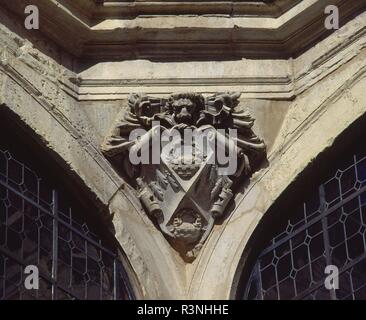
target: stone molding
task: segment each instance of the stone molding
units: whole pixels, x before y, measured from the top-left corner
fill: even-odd
[[[42,32],[77,57],[93,59],[145,59],[162,60],[173,59],[177,60],[186,59],[229,59],[245,57],[268,58],[288,58],[298,54],[329,33],[324,26],[324,9],[327,4],[336,4],[340,10],[340,21],[345,23],[357,13],[365,10],[366,4],[358,0],[304,0],[289,9],[277,18],[265,17],[258,15],[237,17],[239,16],[217,14],[213,15],[139,16],[133,19],[127,19],[120,16],[93,22],[88,21],[80,12],[74,12],[68,7],[67,2],[55,0],[47,2],[40,0],[15,0],[6,2],[5,6],[20,17],[25,17],[22,9],[27,4],[34,4],[40,7]]]
[[[260,60],[243,59],[236,61],[220,62],[220,69],[226,64],[227,71],[220,72],[215,77],[215,65],[211,62],[195,63],[204,67],[199,76],[187,69],[187,75],[175,77],[172,72],[178,68],[185,68],[185,62],[166,62],[167,67],[163,70],[159,70],[157,63],[141,60],[123,63],[119,66],[112,63],[108,64],[99,63],[106,71],[110,67],[109,77],[101,76],[99,70],[92,67],[77,74],[71,71],[61,72],[56,76],[49,73],[51,61],[48,57],[32,66],[34,71],[47,76],[50,81],[56,81],[61,84],[60,88],[79,101],[127,99],[129,93],[143,90],[144,92],[153,96],[167,95],[175,91],[194,91],[206,94],[211,94],[215,92],[233,90],[242,92],[242,98],[275,99],[291,100],[331,73],[357,54],[365,46],[366,38],[366,28],[363,21],[366,17],[366,13],[363,13],[314,47],[296,59],[282,60],[266,60],[266,69],[262,65]],[[29,42],[22,40],[15,42],[11,40],[5,42],[9,57],[32,55],[36,51]],[[135,72],[126,65],[128,64],[141,69],[138,79],[134,79]],[[18,63],[27,63],[38,59],[19,59]],[[127,76],[123,78],[115,74],[118,69]],[[236,77],[231,75],[240,71]],[[9,36],[4,34],[5,39]]]
[[[89,19],[99,19],[119,16],[134,17],[144,15],[176,15],[189,14],[193,15],[222,14],[234,16],[247,15],[259,15],[264,16],[277,17],[287,11],[301,1],[297,0],[266,0],[262,1],[256,0],[238,0],[234,1],[230,0],[213,1],[184,1],[170,0],[166,1],[158,0],[141,0],[132,2],[128,1],[105,1],[94,1],[95,5],[79,1],[78,8],[75,4],[75,1],[69,3],[78,11],[84,12],[89,8]]]
[[[90,68],[80,73],[77,78],[70,80],[77,85],[79,100],[95,100],[126,99],[131,91],[143,91],[154,96],[167,95],[175,91],[187,91],[191,90],[208,95],[218,91],[236,90],[242,92],[242,98],[275,99],[292,100],[325,77],[332,73],[357,55],[366,46],[366,29],[365,25],[366,13],[363,13],[322,41],[302,55],[295,59],[283,60],[252,60],[244,59],[232,62],[220,62],[220,67],[211,62],[191,62],[192,70],[184,63],[173,63],[166,62],[167,67],[163,70],[159,68],[157,63],[146,61],[129,62],[118,64],[110,64],[111,70],[107,64],[100,63],[96,68]],[[178,68],[186,71],[182,77],[181,72],[177,77],[173,77],[174,71]],[[133,79],[134,71],[139,67],[143,70],[139,75],[138,79]],[[220,69],[220,74],[215,78],[215,67]],[[112,70],[120,69],[125,78]],[[110,70],[110,78],[104,77],[106,70]],[[196,69],[200,70],[200,76],[194,77]],[[99,70],[104,68],[103,76]],[[231,76],[239,72],[237,76]],[[151,78],[146,77],[153,74]]]

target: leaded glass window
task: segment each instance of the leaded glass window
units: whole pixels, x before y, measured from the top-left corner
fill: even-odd
[[[291,213],[288,220],[262,249],[255,263],[243,294],[242,299],[298,299],[321,300],[366,299],[366,151],[360,151],[349,155],[342,166],[333,168],[331,177],[327,179],[319,186],[315,186],[305,201],[296,206],[285,207],[283,214],[287,211]],[[326,290],[324,282],[327,275],[325,269],[327,265],[335,265],[339,270],[339,289]]]
[[[15,299],[90,299],[101,300],[132,299],[133,295],[126,271],[117,248],[110,240],[105,240],[105,236],[94,232],[93,228],[87,222],[91,212],[82,212],[81,206],[74,202],[69,204],[67,192],[54,189],[47,179],[26,165],[11,152],[0,145],[0,300]],[[26,276],[25,267],[29,265],[36,265],[39,270],[39,290],[27,290],[24,284]],[[33,156],[26,152],[28,158]]]

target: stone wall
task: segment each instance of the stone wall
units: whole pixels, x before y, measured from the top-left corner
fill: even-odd
[[[40,32],[27,32],[11,11],[0,9],[0,107],[9,109],[20,117],[22,122],[34,131],[34,138],[55,154],[66,174],[76,178],[90,199],[101,208],[101,213],[110,212],[106,219],[112,219],[118,241],[126,254],[137,279],[138,297],[152,299],[226,299],[233,296],[239,268],[246,266],[241,258],[249,238],[273,203],[315,158],[333,143],[336,138],[351,124],[366,112],[366,86],[366,13],[361,14],[330,35],[301,54],[292,58],[244,58],[221,61],[155,61],[147,59],[137,59],[130,61],[98,61],[94,58],[87,63],[48,39]],[[207,95],[215,92],[228,90],[242,92],[241,105],[248,108],[255,119],[255,132],[267,142],[268,164],[255,174],[248,185],[235,196],[235,209],[223,223],[215,226],[197,259],[191,263],[184,262],[146,215],[134,191],[116,172],[100,151],[100,145],[118,112],[127,106],[126,100],[129,93],[142,91],[154,96],[166,96],[177,91],[194,91]]]

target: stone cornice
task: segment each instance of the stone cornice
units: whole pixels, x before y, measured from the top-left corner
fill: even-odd
[[[144,91],[151,95],[168,94],[175,91],[189,90],[209,94],[214,92],[234,89],[243,93],[242,98],[281,99],[290,100],[302,93],[358,55],[360,51],[366,47],[366,28],[365,23],[366,13],[363,13],[341,29],[322,41],[316,46],[295,59],[283,60],[252,60],[246,59],[228,62],[219,62],[219,66],[212,62],[192,62],[188,63],[166,62],[163,69],[160,64],[145,60],[125,62],[101,63],[80,73],[78,78],[71,79],[79,88],[78,94],[80,100],[98,100],[125,99],[131,91]],[[176,70],[182,70],[178,75],[174,76]]]
[[[178,0],[140,0],[134,1],[126,0],[118,1],[80,0],[76,1],[70,0],[58,0],[62,5],[70,9],[74,14],[84,16],[85,20],[92,24],[98,21],[113,18],[133,18],[139,16],[179,15],[197,15],[220,14],[235,16],[259,16],[278,17],[300,2],[302,0],[266,0],[262,1],[256,0],[203,0],[199,1],[191,0],[186,1]]]
[[[137,80],[123,79],[110,80],[108,79],[100,79],[96,80],[92,79],[77,79],[79,87],[79,100],[97,100],[126,99],[130,92],[140,91],[152,92],[151,96],[167,95],[172,92],[172,87],[177,91],[194,90],[206,94],[211,94],[220,91],[238,90],[245,93],[245,98],[258,98],[258,97],[270,99],[289,99],[293,98],[293,86],[291,78],[287,77],[279,77],[257,78],[244,77],[240,78],[185,78],[181,79],[163,78],[154,80],[150,79],[141,79]]]
[[[188,1],[170,0],[166,1],[158,0],[140,0],[138,1],[97,1],[98,4],[94,10],[93,18],[97,19],[113,17],[117,17],[121,15],[130,17],[134,17],[144,15],[173,15],[192,14],[196,15],[213,14],[224,14],[233,16],[246,15],[244,16],[253,15],[275,17],[279,16],[301,1],[299,0],[276,0],[258,1],[238,0],[234,1],[230,0],[208,1]]]
[[[206,94],[210,94],[217,91],[235,90],[242,92],[242,98],[289,100],[294,98],[359,54],[360,50],[366,47],[366,29],[365,25],[366,13],[363,13],[342,28],[296,59],[268,60],[258,60],[242,59],[234,61],[208,62],[167,62],[163,65],[159,63],[145,60],[118,62],[99,63],[86,69],[78,74],[65,70],[57,70],[63,67],[56,65],[50,69],[51,60],[41,57],[31,43],[18,40],[14,41],[11,35],[3,34],[3,45],[8,49],[2,52],[18,58],[12,60],[18,64],[28,64],[31,69],[56,84],[64,91],[77,100],[82,101],[126,99],[130,92],[139,92],[144,91],[149,94],[158,96],[165,95],[178,91],[194,91]],[[36,78],[29,75],[29,79]]]
[[[130,59],[173,60],[177,61],[187,59],[208,60],[219,59],[223,60],[243,57],[276,58],[286,58],[298,55],[330,32],[324,28],[324,7],[329,4],[337,4],[340,10],[340,19],[343,23],[366,8],[366,2],[357,0],[304,0],[287,9],[277,17],[249,13],[244,16],[232,14],[209,14],[163,15],[159,12],[167,7],[158,2],[152,2],[156,7],[156,13],[148,16],[139,14],[134,18],[127,18],[117,7],[118,16],[114,13],[99,15],[98,10],[105,10],[110,7],[147,5],[146,1],[124,2],[106,2],[101,6],[88,1],[71,2],[66,0],[51,0],[46,2],[39,0],[14,0],[5,3],[6,7],[24,19],[24,4],[35,4],[39,6],[41,31],[47,36],[76,56],[89,59]],[[257,8],[276,6],[277,0],[271,4],[238,1],[234,5],[251,5]],[[216,2],[196,2],[197,7],[200,3],[209,6]],[[180,8],[187,2],[179,2],[175,7]],[[222,1],[222,5],[229,5],[229,1]]]

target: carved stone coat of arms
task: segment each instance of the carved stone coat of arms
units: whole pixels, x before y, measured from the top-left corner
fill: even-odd
[[[138,197],[147,214],[186,260],[194,259],[213,228],[215,220],[226,217],[230,202],[238,185],[244,183],[259,167],[266,156],[266,148],[264,143],[252,130],[254,119],[243,108],[238,108],[240,93],[216,93],[208,97],[193,93],[174,94],[167,98],[156,98],[141,94],[131,94],[128,101],[128,107],[122,110],[111,130],[102,145],[101,150],[136,191]]]

